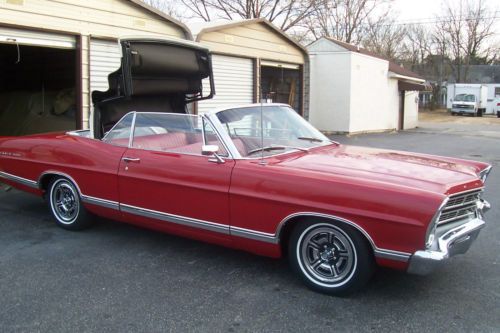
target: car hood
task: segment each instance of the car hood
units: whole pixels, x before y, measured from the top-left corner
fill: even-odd
[[[281,159],[276,163],[277,166],[308,171],[328,175],[334,175],[351,177],[361,180],[389,183],[399,186],[412,187],[443,194],[447,194],[483,186],[477,174],[488,165],[483,163],[436,156],[398,151],[343,145],[330,145],[328,146],[311,150],[307,153],[300,152]]]

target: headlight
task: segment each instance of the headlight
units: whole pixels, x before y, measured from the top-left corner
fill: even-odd
[[[443,201],[438,209],[434,215],[427,229],[425,240],[427,241],[425,243],[426,249],[431,249],[431,248],[435,243],[435,238],[437,223],[439,220],[441,214],[443,209],[446,205],[448,203],[449,197],[446,197]]]
[[[479,177],[482,181],[484,184],[492,168],[492,166],[490,165],[484,169],[479,173]]]

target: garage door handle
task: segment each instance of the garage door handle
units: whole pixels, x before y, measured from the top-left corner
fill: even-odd
[[[123,157],[122,160],[127,163],[138,163],[140,162],[140,158],[139,158]]]

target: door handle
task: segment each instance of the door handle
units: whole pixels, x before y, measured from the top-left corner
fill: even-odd
[[[140,162],[140,158],[139,158],[123,157],[122,160],[127,163],[138,163]]]

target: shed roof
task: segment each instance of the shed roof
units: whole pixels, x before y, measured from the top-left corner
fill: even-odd
[[[389,62],[389,71],[399,75],[404,76],[420,79],[424,80],[424,78],[412,71],[405,68],[386,58],[368,50],[355,45],[354,45],[334,39],[330,37],[323,37],[326,39],[344,48],[349,51],[358,53],[380,59],[385,60]]]
[[[268,27],[283,38],[300,50],[303,54],[307,56],[308,52],[304,46],[297,42],[276,26],[266,19],[260,18],[254,19],[247,19],[227,21],[222,21],[200,22],[190,24],[191,30],[193,34],[196,41],[200,41],[205,33],[217,31],[229,28],[248,25],[257,23],[262,24]]]
[[[193,37],[191,32],[187,26],[183,23],[180,21],[153,7],[145,3],[144,1],[140,0],[126,0],[146,10],[151,12],[160,17],[178,26],[183,30],[185,35],[187,39],[192,40],[193,40]]]

